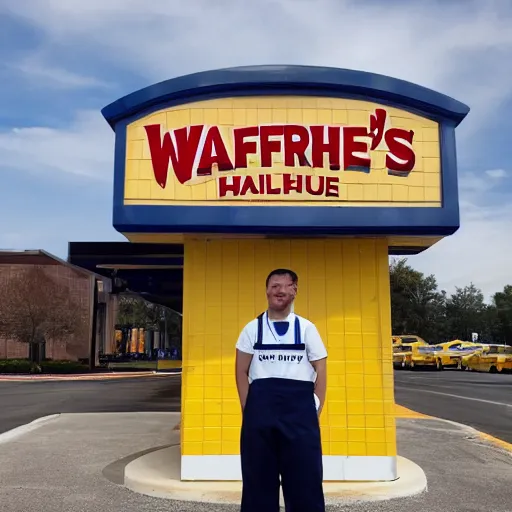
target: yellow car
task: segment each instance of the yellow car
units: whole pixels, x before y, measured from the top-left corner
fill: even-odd
[[[412,355],[412,345],[403,345],[399,344],[393,346],[393,366],[396,368],[404,368],[408,367],[409,361],[409,356]]]
[[[479,343],[475,343],[472,347],[458,350],[462,353],[461,361],[459,365],[459,369],[464,370],[469,370],[468,366],[468,362],[470,358],[472,358],[475,354],[479,354],[489,349],[489,345]]]
[[[440,349],[436,349],[436,346],[426,345],[417,345],[413,350],[410,359],[408,367],[412,370],[421,367],[432,367],[437,366],[438,358],[437,353]]]
[[[428,343],[420,337],[415,335],[394,335],[396,336],[392,336],[393,345],[415,344],[418,343],[424,345],[428,345]]]
[[[420,341],[416,341],[412,343],[396,345],[393,346],[393,363],[394,367],[403,368],[411,368],[411,362],[413,368],[415,363],[412,363],[412,357],[418,353],[418,347],[429,346],[422,340]]]
[[[489,344],[467,356],[463,360],[463,364],[471,371],[478,371],[494,373],[499,373],[507,371],[512,371],[512,346],[496,344]]]
[[[435,365],[438,370],[442,370],[445,368],[462,368],[462,360],[464,356],[471,353],[476,350],[476,344],[459,340],[453,340],[453,341],[441,343],[431,347],[435,354]]]

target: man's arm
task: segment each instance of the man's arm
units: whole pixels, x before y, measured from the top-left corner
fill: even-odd
[[[327,380],[327,368],[326,366],[327,358],[314,361],[310,361],[315,370],[317,374],[315,385],[315,393],[318,397],[320,401],[320,405],[318,411],[319,417],[324,405],[326,396]]]
[[[327,379],[327,352],[325,346],[317,329],[314,324],[310,324],[307,328],[305,334],[305,341],[308,358],[317,375],[315,383],[315,393],[320,401],[320,405],[318,409],[318,415],[320,415],[324,405],[326,397]]]
[[[254,333],[251,332],[251,323],[244,327],[236,344],[235,378],[242,411],[244,410],[249,388],[249,370],[254,351],[253,346],[253,341]]]
[[[236,360],[235,367],[236,383],[242,411],[244,410],[247,398],[249,387],[249,382],[248,378],[249,370],[253,355],[240,351],[242,350],[236,349]]]

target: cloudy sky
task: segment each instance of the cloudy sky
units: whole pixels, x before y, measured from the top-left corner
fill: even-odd
[[[186,0],[86,0],[1,0],[0,15],[0,248],[42,248],[66,258],[68,240],[124,240],[111,226],[113,134],[100,114],[100,109],[117,98],[158,81],[192,72],[228,66],[263,64],[304,64],[334,66],[382,73],[433,88],[468,104],[472,112],[458,129],[459,178],[462,226],[458,233],[408,261],[417,269],[437,275],[440,286],[449,291],[473,281],[488,296],[512,281],[511,265],[512,243],[512,70],[512,5],[509,0],[386,0],[273,0]]]

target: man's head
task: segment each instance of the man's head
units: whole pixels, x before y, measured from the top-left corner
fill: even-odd
[[[298,277],[296,273],[288,269],[274,269],[268,276],[266,282],[266,290],[269,309],[276,311],[283,311],[290,307],[294,300],[297,293]]]

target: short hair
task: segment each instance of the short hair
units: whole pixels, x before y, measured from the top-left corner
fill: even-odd
[[[274,270],[270,272],[266,279],[266,287],[268,287],[269,282],[272,276],[276,275],[280,276],[285,275],[289,275],[293,283],[294,284],[298,284],[298,275],[293,271],[289,269],[281,268]]]

